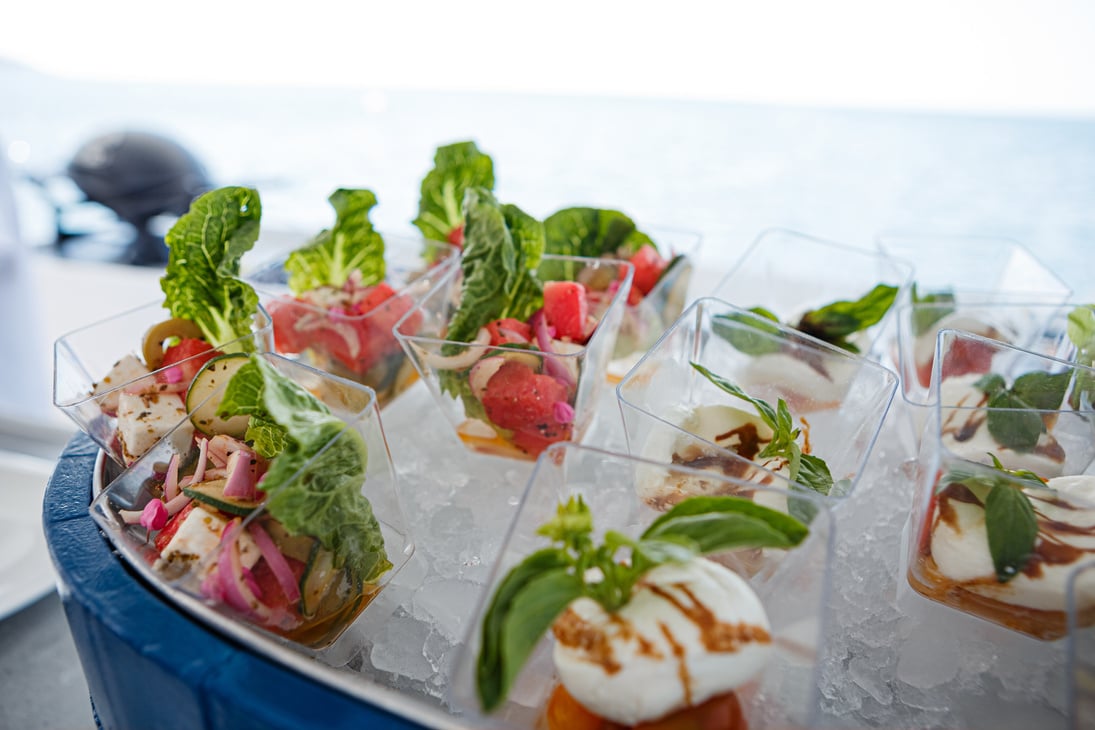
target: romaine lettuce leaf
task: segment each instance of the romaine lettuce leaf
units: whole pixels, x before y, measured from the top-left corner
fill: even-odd
[[[208,192],[195,200],[187,213],[181,216],[165,237],[170,259],[160,285],[166,296],[165,306],[173,316],[188,319],[197,324],[210,344],[217,347],[250,334],[254,315],[258,306],[258,297],[253,288],[238,278],[241,256],[253,247],[259,235],[261,204],[258,191],[245,187],[226,187]]]
[[[360,434],[331,413],[324,404],[294,382],[281,374],[263,358],[253,355],[249,362],[240,367],[226,388],[218,413],[226,416],[246,414],[263,430],[276,423],[284,435],[281,451],[274,455],[260,488],[267,493],[266,506],[272,516],[279,520],[290,533],[311,535],[334,554],[339,567],[344,566],[355,583],[371,582],[392,567],[384,548],[384,539],[370,503],[361,493],[368,460],[366,445]],[[250,440],[256,435],[250,426],[245,437]]]
[[[341,287],[355,270],[360,271],[363,285],[370,286],[383,281],[385,274],[385,246],[383,238],[374,228],[368,213],[378,203],[375,194],[367,189],[349,189],[339,188],[328,197],[336,213],[336,222],[332,228],[321,232],[307,246],[290,253],[285,266],[290,275],[288,284],[294,295],[323,286]]]
[[[462,258],[463,280],[460,306],[450,321],[446,339],[466,343],[474,339],[481,327],[498,318],[513,317],[524,321],[543,305],[543,285],[535,275],[544,249],[543,225],[513,205],[500,205],[488,190],[474,187],[466,193],[464,208],[467,222],[465,250]]]
[[[475,187],[492,190],[495,183],[492,159],[478,149],[474,142],[468,141],[437,147],[434,159],[434,167],[422,180],[418,215],[413,222],[426,238],[454,244],[460,243],[463,239],[465,221],[462,207],[466,190]]]

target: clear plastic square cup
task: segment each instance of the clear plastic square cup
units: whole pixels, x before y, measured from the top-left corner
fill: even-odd
[[[921,441],[917,488],[908,530],[907,561],[909,584],[924,597],[1035,638],[1051,641],[1069,635],[1069,622],[1088,628],[1095,620],[1095,592],[1084,589],[1073,596],[1070,609],[1068,587],[1077,569],[1095,562],[1095,412],[1090,405],[1095,389],[1095,370],[965,333],[945,330],[940,334],[934,376],[939,385],[939,403]],[[947,365],[956,353],[961,356],[975,346],[992,352],[989,373],[952,374]]]
[[[346,631],[412,555],[413,545],[396,489],[393,469],[375,398],[371,389],[274,354],[257,355],[302,389],[315,396],[345,425],[314,455],[287,478],[278,493],[302,495],[301,486],[319,484],[328,494],[359,493],[368,503],[364,506],[356,497],[328,498],[319,511],[328,523],[342,521],[340,540],[359,545],[354,564],[363,568],[351,574],[345,552],[300,527],[291,531],[268,506],[261,480],[250,497],[227,496],[232,456],[224,457],[224,444],[181,425],[102,490],[90,506],[90,513],[124,559],[166,597],[228,632],[259,632],[306,653],[327,647]],[[227,379],[189,417],[200,422],[222,400]],[[333,469],[325,454],[358,453],[363,446],[368,459],[363,475],[355,460],[342,461]],[[169,517],[163,526],[139,521],[154,501],[163,504]]]
[[[455,246],[419,238],[385,236],[386,275],[384,283],[395,292],[363,313],[321,306],[294,296],[289,289],[284,257],[262,267],[248,278],[258,291],[273,320],[275,348],[277,352],[370,387],[376,391],[379,404],[383,407],[414,383],[418,377],[393,332],[394,324],[458,261],[459,253]]]
[[[66,334],[55,341],[53,402],[116,463],[123,467],[134,461],[157,440],[179,423],[185,423],[187,386],[185,375],[197,369],[208,357],[207,353],[197,354],[149,372],[145,367],[145,339],[158,340],[159,336],[152,336],[155,327],[171,319],[171,315],[159,301],[125,312]],[[216,347],[220,353],[261,352],[273,349],[273,332],[271,318],[261,306],[255,314],[251,334]],[[123,359],[136,362],[139,367],[112,381],[107,378],[115,366]],[[174,329],[167,327],[161,342],[168,342]],[[120,416],[124,433],[119,433]],[[129,434],[131,443],[126,443],[125,433]]]
[[[475,452],[521,459],[535,459],[550,443],[580,440],[593,422],[602,389],[607,388],[606,369],[611,358],[631,282],[633,267],[627,262],[605,259],[544,255],[538,274],[542,280],[576,280],[586,284],[587,289],[598,294],[598,302],[589,308],[598,324],[585,345],[574,343],[556,351],[490,345],[483,333],[472,343],[446,341],[447,325],[459,305],[463,272],[457,266],[442,275],[435,287],[396,324],[395,334],[436,401],[440,412],[422,416],[447,418],[465,447]],[[562,397],[554,402],[554,410],[535,422],[527,424],[511,414],[541,407],[542,403],[526,403],[518,395],[512,411],[496,401],[487,404],[490,379],[511,361],[531,369],[536,378],[550,377],[553,383],[538,380],[523,391],[529,398],[544,400],[543,392],[557,393]]]
[[[900,302],[906,289],[912,280],[913,269],[909,263],[875,250],[863,249],[783,229],[772,229],[762,232],[710,295],[746,309],[761,307],[777,316],[781,322],[795,326],[806,312],[840,301],[857,301],[880,284],[899,288],[894,302]],[[848,340],[862,354],[878,358],[884,351],[883,342],[890,337],[891,308],[877,323],[850,336]]]
[[[718,299],[702,298],[693,303],[617,387],[629,452],[636,457],[717,470],[745,479],[775,484],[774,476],[791,477],[787,460],[759,455],[772,439],[771,429],[765,431],[755,406],[725,392],[693,367],[694,362],[774,408],[784,399],[799,437],[800,450],[824,459],[834,483],[830,493],[834,497],[851,494],[861,477],[897,388],[896,375],[876,363],[831,346]]]
[[[550,629],[539,641],[513,684],[506,702],[494,713],[483,713],[475,687],[476,664],[481,646],[484,615],[502,578],[528,555],[551,544],[537,529],[555,515],[558,504],[580,495],[592,512],[595,543],[610,529],[637,539],[662,512],[643,499],[636,487],[637,481],[656,477],[671,481],[710,479],[723,483],[719,493],[762,501],[767,487],[674,465],[660,464],[574,444],[553,445],[540,457],[470,627],[466,642],[457,658],[449,697],[454,707],[477,727],[524,729],[550,727],[547,713],[556,715],[550,722],[567,724],[565,713],[560,718],[559,676],[552,656],[557,640]],[[822,643],[832,537],[832,517],[826,506],[811,494],[795,498],[811,505],[807,537],[794,548],[744,548],[708,556],[744,581],[759,600],[770,628],[764,656],[731,692],[745,727],[761,729],[811,726],[817,707],[817,655]],[[661,689],[663,684],[680,688],[683,672],[676,659],[667,658],[664,677],[652,672],[631,684],[632,694]],[[690,680],[698,685],[712,678],[690,675]]]
[[[655,228],[650,230],[650,234],[657,244],[661,254],[669,260],[669,266],[662,274],[649,292],[634,304],[629,303],[625,309],[608,374],[611,381],[618,382],[680,314],[688,300],[688,292],[695,263],[702,239],[701,234],[685,231]],[[629,301],[635,301],[637,297],[634,281]]]

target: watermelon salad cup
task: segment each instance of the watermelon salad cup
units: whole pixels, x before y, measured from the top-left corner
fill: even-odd
[[[416,381],[416,374],[395,337],[393,327],[459,258],[456,246],[426,240],[385,236],[386,245],[387,275],[383,282],[370,286],[362,286],[359,279],[353,276],[340,288],[325,287],[294,296],[289,291],[284,258],[261,268],[249,278],[259,292],[273,321],[274,345],[277,352],[370,387],[376,392],[379,405],[383,407]],[[406,325],[412,331],[414,322]]]
[[[448,323],[459,305],[462,271],[455,267],[443,274],[433,289],[396,324],[395,334],[464,445],[475,452],[532,460],[553,442],[580,440],[593,419],[632,280],[632,265],[607,259],[544,255],[539,270],[567,277],[544,281],[544,305],[526,321],[499,319],[482,328],[472,343],[445,340]]]
[[[170,317],[162,302],[153,302],[65,334],[54,342],[54,405],[75,422],[114,462],[123,467],[133,463],[165,435],[174,432],[185,440],[188,389],[197,371],[213,358],[226,353],[259,352],[273,349],[272,319],[260,305],[254,316],[250,334],[214,348],[208,344],[194,323]]]
[[[654,228],[650,233],[664,253],[647,244],[626,260],[634,266],[634,277],[608,372],[610,380],[618,382],[681,313],[686,303],[696,254],[701,242],[701,236],[693,232]]]
[[[99,493],[89,511],[127,563],[170,599],[229,633],[256,630],[309,651],[327,647],[346,631],[414,552],[395,489],[393,471],[374,394],[370,389],[273,354],[220,358],[227,367],[198,374],[206,396],[188,415],[188,419]],[[248,435],[248,416],[215,417],[236,372],[253,359],[260,359],[274,375],[265,382],[269,392],[274,378],[298,390],[283,401],[297,411],[306,409],[326,416],[327,437],[314,440],[287,468],[278,464],[289,451],[265,458]],[[310,522],[305,506],[313,499],[323,500],[319,523]],[[276,493],[263,488],[272,482],[275,470],[279,471]],[[279,498],[281,507],[275,511],[272,500]]]

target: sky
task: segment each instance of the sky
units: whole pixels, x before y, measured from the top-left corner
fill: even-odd
[[[1084,0],[920,0],[911,3],[870,0],[663,1],[555,0],[550,3],[502,0],[309,1],[256,13],[257,3],[197,0],[182,4],[127,0],[22,2],[0,27],[0,56],[55,75],[103,80],[247,84],[333,85],[383,89],[455,90],[644,96],[849,107],[894,108],[1095,117],[1095,3]]]

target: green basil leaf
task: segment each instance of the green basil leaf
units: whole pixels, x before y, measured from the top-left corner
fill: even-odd
[[[1085,353],[1090,357],[1080,364],[1091,364],[1090,356],[1095,354],[1095,305],[1089,304],[1076,307],[1069,314],[1067,320],[1067,334],[1070,340],[1081,353]]]
[[[539,573],[530,579],[514,597],[501,621],[499,683],[501,694],[492,696],[480,696],[484,709],[493,709],[507,693],[537,644],[555,620],[573,600],[584,595],[584,583],[580,578],[564,569],[554,569]]]
[[[1030,409],[1030,405],[1010,391],[1004,390],[992,395],[988,402],[987,424],[991,435],[1000,445],[1016,451],[1029,451],[1034,449],[1045,428],[1041,415],[1037,412]]]
[[[644,538],[665,540],[669,538],[687,538],[696,544],[700,555],[733,549],[767,547],[787,548],[796,545],[787,534],[766,521],[749,515],[732,512],[719,512],[694,515],[679,516],[663,522],[645,534]]]
[[[484,615],[481,634],[481,645],[476,667],[477,685],[480,701],[485,710],[491,710],[498,706],[508,693],[510,684],[524,662],[515,664],[515,657],[506,654],[505,630],[517,598],[537,577],[549,572],[563,570],[570,564],[569,558],[563,551],[555,548],[546,548],[533,553],[509,571],[498,586]],[[547,628],[546,627],[531,642],[532,647]]]
[[[816,310],[810,311],[803,315],[796,327],[800,331],[828,342],[848,348],[850,344],[843,341],[850,334],[866,329],[880,321],[893,304],[899,288],[883,284],[878,284],[860,299],[852,301],[838,301]]]
[[[701,546],[688,536],[684,534],[666,534],[659,538],[644,539],[635,543],[635,550],[652,566],[673,562],[678,563],[685,563],[702,552]]]
[[[755,399],[744,392],[741,388],[696,362],[691,362],[692,367],[703,375],[710,381],[725,392],[753,405],[764,422],[774,431],[780,431],[780,426],[776,411],[772,406],[763,400]]]
[[[712,316],[712,331],[740,352],[751,355],[763,355],[781,351],[782,344],[777,338],[780,333],[776,317],[766,310],[758,307],[748,310],[758,316],[734,313]],[[777,324],[769,324],[764,320],[771,320]]]
[[[954,294],[949,291],[932,292],[921,297],[918,293],[916,284],[914,282],[911,294],[913,303],[932,305],[923,307],[913,307],[911,311],[911,322],[913,335],[918,336],[926,332],[938,322],[948,315],[956,311]]]
[[[667,535],[682,535],[694,540],[701,546],[705,544],[702,539],[696,540],[693,527],[686,526],[679,530],[672,527],[662,527],[679,520],[713,514],[741,515],[766,524],[770,531],[764,534],[771,536],[778,534],[783,536],[774,540],[786,540],[786,546],[798,545],[808,535],[808,528],[798,520],[783,513],[760,505],[750,499],[726,495],[707,497],[692,497],[682,501],[658,517],[641,536],[642,539],[657,537],[664,540]]]
[[[1001,482],[990,491],[985,502],[985,520],[990,553],[992,557],[998,582],[1008,582],[1018,574],[1034,551],[1038,532],[1037,520],[1029,498],[1020,488]]]
[[[812,454],[801,454],[800,467],[794,481],[804,485],[817,493],[828,496],[831,492],[834,483],[829,468],[824,460]]]
[[[1054,374],[1036,371],[1019,376],[1014,382],[1011,389],[1014,394],[1032,408],[1040,410],[1056,410],[1060,408],[1072,374],[1070,371]]]

